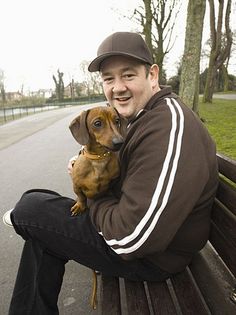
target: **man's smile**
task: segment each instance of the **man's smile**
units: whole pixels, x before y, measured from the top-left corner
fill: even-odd
[[[119,102],[124,102],[128,101],[131,97],[132,96],[114,96],[113,99]]]

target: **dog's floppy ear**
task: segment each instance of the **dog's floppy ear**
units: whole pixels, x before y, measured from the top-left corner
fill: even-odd
[[[83,112],[71,122],[69,127],[72,134],[76,141],[82,145],[86,145],[88,143],[89,139],[89,134],[86,121],[87,120],[87,116],[89,112],[89,110]]]

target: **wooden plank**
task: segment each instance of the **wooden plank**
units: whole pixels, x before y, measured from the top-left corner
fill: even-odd
[[[234,275],[235,277],[236,275],[236,249],[231,241],[227,239],[226,238],[216,225],[212,222],[211,227],[210,235],[209,239],[211,243],[218,253],[222,259]]]
[[[183,315],[194,315],[199,314],[203,315],[207,314],[209,315],[209,311],[205,304],[203,302],[198,290],[197,290],[192,278],[191,278],[190,274],[187,269],[185,271],[175,275],[175,276],[171,277],[171,281],[181,309]]]
[[[127,304],[128,314],[143,315],[149,315],[150,313],[148,302],[143,282],[137,282],[133,281],[125,280],[125,289],[127,300]]]
[[[214,223],[218,228],[224,236],[225,238],[230,240],[233,244],[236,250],[236,216],[229,211],[222,203],[217,200],[215,200],[214,204],[212,209],[211,218]]]
[[[147,284],[151,301],[153,309],[155,315],[172,315],[176,314],[176,309],[169,290],[168,286],[166,282],[148,282]]]
[[[121,315],[120,295],[119,284],[119,280],[118,278],[101,275],[101,314],[104,315]]]
[[[236,214],[236,189],[230,186],[222,180],[220,180],[217,192],[217,199],[221,201],[235,216]]]
[[[226,315],[236,314],[236,304],[233,303],[230,298],[232,294],[235,283],[235,279],[224,264],[219,258],[218,254],[213,250],[209,242],[208,242],[204,248],[202,249],[200,253],[196,254],[192,262],[189,267],[200,290],[210,310],[211,314],[218,315]]]
[[[217,157],[219,169],[220,173],[222,174],[231,180],[231,181],[236,182],[236,161],[225,156],[221,154],[217,153]]]

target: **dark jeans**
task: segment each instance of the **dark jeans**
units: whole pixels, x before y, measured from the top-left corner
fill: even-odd
[[[96,231],[91,221],[87,211],[77,216],[71,216],[70,209],[75,200],[61,196],[53,191],[43,190],[30,190],[24,194],[13,210],[11,218],[15,229],[18,234],[22,236],[25,241],[9,312],[10,315],[49,315],[58,314],[57,302],[63,278],[65,267],[65,263],[69,260],[73,260],[92,269],[101,271],[103,274],[124,277],[135,281],[140,280],[161,281],[171,276],[166,272],[161,270],[146,260],[142,259],[130,261],[126,261],[122,259],[110,249],[103,239]]]

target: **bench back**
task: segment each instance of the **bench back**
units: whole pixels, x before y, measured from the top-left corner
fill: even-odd
[[[216,197],[213,207],[212,213],[212,217],[210,239],[211,243],[234,276],[236,276],[236,161],[226,157],[220,154],[217,154],[218,163],[219,167],[220,179]]]

